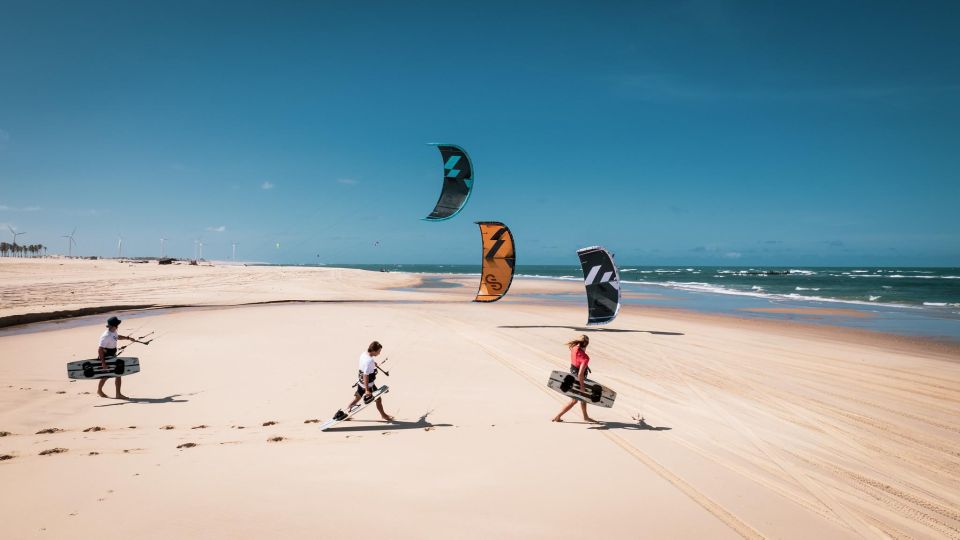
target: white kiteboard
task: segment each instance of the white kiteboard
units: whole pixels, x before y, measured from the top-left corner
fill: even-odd
[[[361,401],[346,413],[345,417],[339,420],[333,419],[332,418],[320,425],[320,430],[324,431],[337,424],[348,419],[365,408],[367,406],[375,402],[377,398],[389,391],[389,387],[385,385],[380,387],[372,393],[372,398],[368,401],[361,399]]]
[[[74,361],[67,364],[67,374],[70,379],[90,379],[120,377],[140,372],[139,358],[135,357],[109,357],[106,359],[107,369],[104,369],[99,359],[91,359]]]
[[[581,390],[577,377],[569,372],[559,371],[552,371],[548,383],[548,387],[568,397],[601,407],[608,408],[612,407],[616,398],[616,392],[609,388],[589,379],[585,379],[586,390]]]

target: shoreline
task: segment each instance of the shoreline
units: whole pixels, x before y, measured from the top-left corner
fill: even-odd
[[[200,271],[215,272],[225,270],[231,272],[226,278],[240,280],[239,289],[234,283],[224,291],[202,297],[193,303],[188,301],[91,305],[80,305],[67,309],[6,314],[7,309],[0,310],[0,336],[45,331],[29,329],[35,325],[56,324],[106,313],[127,313],[146,314],[160,312],[252,307],[273,304],[324,303],[470,303],[476,276],[468,274],[427,273],[394,271],[383,273],[375,271],[336,267],[209,265],[179,265],[189,272]],[[868,343],[880,341],[899,350],[922,348],[930,353],[960,358],[960,342],[951,338],[903,334],[880,330],[845,326],[828,321],[830,316],[853,316],[846,310],[826,308],[741,308],[720,312],[638,303],[624,304],[625,310],[672,319],[693,319],[733,327],[745,324],[754,324],[774,332],[789,332],[840,340],[851,343]],[[582,294],[580,280],[540,276],[516,278],[510,295],[500,301],[504,304],[529,304],[549,307],[570,306],[570,301],[548,298],[555,294]],[[261,281],[241,275],[251,273],[257,278],[267,279],[278,273],[282,279],[290,279],[285,273],[295,274],[293,281],[317,277],[328,277],[343,272],[360,279],[373,282],[374,289],[358,289],[356,294],[349,294],[349,290],[314,287],[304,290],[305,294],[295,297],[272,291],[250,291]],[[767,319],[746,315],[753,312],[808,316],[825,315],[814,319]],[[656,298],[656,294],[625,292],[624,299],[637,300]],[[603,332],[605,327],[571,324],[570,327],[586,332]],[[258,295],[248,301],[230,301],[225,295]],[[48,259],[40,265],[63,265],[64,259]],[[73,260],[83,265],[102,264],[104,260]],[[150,266],[159,273],[167,273],[169,267]],[[129,268],[124,262],[112,260],[121,268]],[[152,281],[148,276],[139,285],[148,284]],[[76,286],[67,281],[62,287]],[[135,270],[146,267],[137,263]],[[430,286],[435,280],[440,286]],[[0,264],[0,272],[7,265]]]
[[[772,334],[779,333],[793,337],[827,339],[853,345],[878,345],[895,352],[941,356],[947,361],[960,363],[960,344],[952,340],[921,336],[911,336],[879,331],[846,327],[799,320],[769,320],[752,318],[732,313],[707,313],[678,308],[645,306],[633,314],[671,321],[695,321],[732,329],[741,328],[744,323],[753,324]],[[36,320],[24,323],[0,326],[0,338],[45,332],[78,326],[99,325],[102,321],[94,316],[109,312],[120,316],[125,320],[174,313],[187,313],[203,311],[231,310],[272,306],[289,306],[319,304],[362,304],[391,306],[403,304],[414,305],[437,305],[462,304],[459,300],[424,299],[390,300],[374,300],[281,300],[231,304],[159,305],[120,310],[92,308],[90,312],[79,315]],[[552,327],[587,333],[645,332],[618,328],[614,325],[591,327],[574,323]],[[527,305],[552,309],[571,310],[569,305],[532,299],[528,300],[513,300],[510,304],[520,306]],[[665,333],[658,331],[646,331],[653,334]]]

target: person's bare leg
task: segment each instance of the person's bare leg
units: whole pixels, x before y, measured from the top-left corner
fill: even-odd
[[[592,423],[597,423],[597,421],[589,417],[588,413],[587,412],[587,403],[580,401],[581,406],[583,415],[584,422],[585,421]]]
[[[355,396],[353,400],[350,402],[345,410],[345,412],[349,413],[349,412],[360,400],[362,396],[363,395],[359,396]]]
[[[382,398],[376,398],[376,406],[383,419],[387,421],[393,421],[393,417],[385,413],[382,403]]]
[[[116,393],[116,398],[119,399],[128,399],[126,396],[121,393],[121,382],[122,378],[120,377],[116,377],[115,379]]]
[[[551,421],[554,422],[561,422],[563,421],[561,417],[565,414],[576,404],[578,400],[572,399],[568,404],[564,406],[561,410]]]

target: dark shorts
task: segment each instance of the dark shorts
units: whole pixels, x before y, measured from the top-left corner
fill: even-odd
[[[570,368],[570,373],[575,376],[579,376],[579,367],[575,366],[571,364],[569,370]],[[590,371],[589,365],[586,370],[585,376],[589,376],[591,369]]]
[[[117,349],[115,348],[104,348],[104,357],[106,358],[111,357],[115,357],[117,354]]]
[[[358,397],[362,397],[365,393],[363,389],[362,388],[362,383],[358,383],[356,386],[357,391],[356,389],[355,396]],[[375,384],[371,384],[370,387],[370,391],[372,392],[376,392],[378,388]]]

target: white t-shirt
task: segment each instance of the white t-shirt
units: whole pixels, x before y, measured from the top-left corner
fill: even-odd
[[[376,368],[375,359],[370,354],[365,352],[360,356],[359,361],[359,369],[361,373],[361,382],[362,380],[362,374],[370,375],[376,372]]]
[[[117,348],[118,340],[118,332],[111,332],[108,328],[100,337],[99,347],[110,349],[114,349]]]

